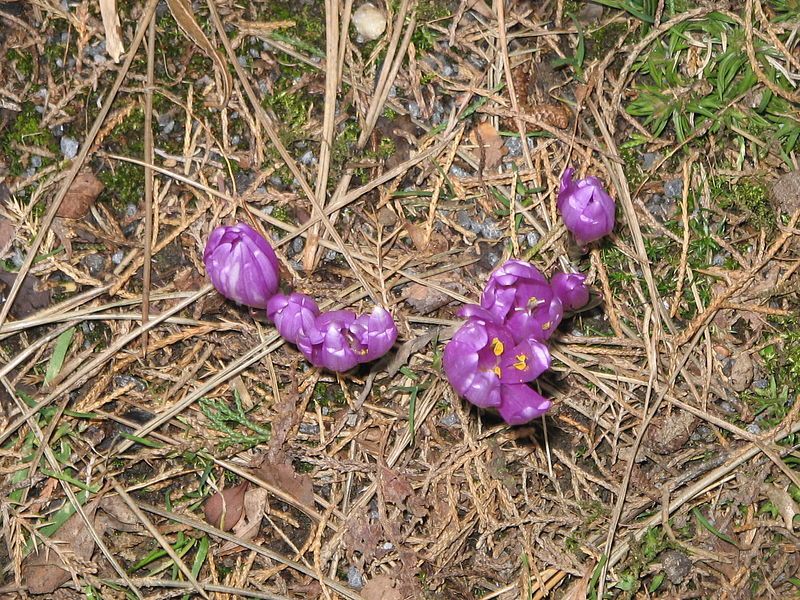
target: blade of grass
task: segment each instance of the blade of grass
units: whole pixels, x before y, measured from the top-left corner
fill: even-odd
[[[63,365],[68,350],[75,333],[75,328],[71,327],[65,331],[57,338],[55,347],[47,368],[44,380],[45,385],[49,385],[53,381],[60,371]]]

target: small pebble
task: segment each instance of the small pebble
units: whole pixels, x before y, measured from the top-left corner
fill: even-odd
[[[753,385],[755,388],[760,389],[765,389],[769,386],[769,382],[764,378],[759,378],[754,380]]]
[[[383,12],[371,3],[367,2],[359,7],[352,15],[352,22],[362,41],[371,41],[379,38],[385,32],[387,23],[386,18]]]
[[[521,156],[522,152],[522,144],[519,137],[509,137],[505,140],[504,144],[508,151],[507,157],[513,158]]]
[[[317,424],[309,423],[301,423],[299,427],[299,431],[304,434],[311,435],[317,435],[319,432],[319,428]]]
[[[683,179],[674,179],[665,183],[664,186],[665,194],[667,198],[672,199],[678,198],[682,196],[683,186]]]
[[[74,159],[77,155],[79,147],[78,141],[72,138],[67,136],[63,136],[60,141],[60,147],[61,151],[65,158],[70,159]]]
[[[536,231],[532,231],[526,234],[526,241],[528,248],[533,247],[540,241],[540,237]]]
[[[756,435],[760,434],[762,430],[758,423],[753,422],[747,425],[745,429],[750,433]]]
[[[299,254],[303,251],[305,244],[305,240],[301,237],[297,237],[292,241],[291,246],[292,250],[295,255]]]
[[[122,388],[127,386],[133,384],[135,391],[142,392],[146,391],[147,387],[146,383],[139,378],[128,375],[118,375],[113,377],[113,383],[115,388]]]
[[[682,583],[691,570],[693,562],[683,553],[676,550],[667,550],[661,554],[661,561],[667,578],[675,585]]]
[[[469,173],[462,168],[456,165],[452,165],[450,169],[450,174],[454,177],[461,178],[465,178],[469,177]]]
[[[106,260],[105,257],[99,254],[89,254],[83,260],[83,262],[91,276],[97,278],[102,275],[105,269]]]
[[[31,157],[30,163],[32,168],[36,169],[40,168],[42,165],[42,159],[39,155],[35,155]]]
[[[117,265],[121,264],[124,258],[124,252],[121,250],[116,251],[112,256],[112,262]]]
[[[298,159],[300,163],[306,166],[313,166],[317,161],[316,157],[311,149],[307,151]]]
[[[454,427],[459,424],[459,420],[458,416],[454,413],[449,413],[440,420],[440,424],[445,427]]]
[[[356,566],[352,565],[348,568],[347,577],[348,585],[353,588],[360,589],[363,585],[363,579],[362,574]]]
[[[411,100],[408,104],[407,109],[411,118],[414,119],[419,119],[421,114],[420,108],[418,104]]]
[[[647,152],[642,155],[642,166],[644,170],[648,170],[653,167],[655,163],[659,161],[662,157],[660,153],[651,152]]]

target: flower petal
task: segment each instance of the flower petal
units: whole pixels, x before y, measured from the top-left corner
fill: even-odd
[[[502,402],[499,408],[499,413],[506,422],[511,425],[520,425],[528,422],[546,413],[553,403],[525,384],[502,385]]]

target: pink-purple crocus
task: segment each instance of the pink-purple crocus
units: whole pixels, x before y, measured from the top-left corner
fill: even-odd
[[[481,307],[494,315],[496,322],[504,324],[511,332],[516,343],[531,338],[543,342],[550,338],[563,317],[563,309],[561,300],[554,292],[544,275],[532,264],[519,260],[508,260],[491,274],[481,296]],[[469,316],[478,312],[468,306],[463,310],[463,316]]]
[[[375,307],[371,314],[358,316],[352,311],[346,310],[328,311],[316,316],[310,324],[305,324],[296,330],[296,343],[301,352],[312,365],[338,372],[348,371],[358,364],[372,361],[386,354],[396,340],[398,332],[391,314],[382,307]],[[301,311],[293,304],[292,311]]]
[[[238,223],[217,227],[210,235],[204,251],[203,258],[207,273],[217,291],[224,296],[238,303],[255,308],[266,309],[269,299],[278,291],[279,281],[279,264],[274,251],[267,240],[247,224]]]
[[[611,233],[615,222],[615,203],[598,178],[591,176],[578,180],[573,180],[574,168],[568,167],[563,174],[557,199],[557,206],[566,227],[573,235],[580,246],[584,246]]]
[[[274,324],[279,334],[287,341],[296,345],[300,331],[313,327],[315,318],[320,314],[319,308],[313,298],[304,294],[294,292],[287,296],[279,293],[274,295],[267,304],[267,316]]]
[[[460,327],[445,348],[443,356],[443,367],[449,380],[457,392],[476,406],[496,409],[507,423],[514,425],[525,423],[545,413],[551,407],[551,402],[527,385],[550,367],[551,359],[547,347],[541,342],[531,339],[517,343],[508,327],[473,316]]]
[[[580,273],[570,273],[558,272],[552,276],[550,285],[554,293],[560,300],[563,306],[566,310],[573,311],[579,310],[587,304],[590,298],[589,290],[585,283],[586,276]]]

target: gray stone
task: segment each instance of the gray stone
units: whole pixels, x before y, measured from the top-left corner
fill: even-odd
[[[112,262],[117,265],[121,264],[125,256],[123,251],[121,250],[117,250],[112,256]]]
[[[439,421],[440,425],[447,427],[454,427],[458,425],[460,421],[456,413],[450,413],[445,416]]]
[[[31,158],[30,163],[32,168],[37,169],[41,167],[42,165],[42,159],[41,157],[37,155],[33,155]]]
[[[675,550],[667,550],[661,554],[661,561],[667,578],[675,585],[681,584],[690,572],[692,567],[692,561],[682,552]]]
[[[61,151],[65,158],[70,159],[74,159],[77,155],[79,149],[79,145],[78,141],[72,138],[67,136],[63,136],[60,141],[60,147]]]
[[[106,257],[99,254],[90,254],[83,258],[83,262],[91,276],[97,278],[104,274],[106,263]]]
[[[683,180],[678,178],[665,182],[664,187],[666,197],[670,199],[674,199],[678,198],[682,196],[683,186]]]
[[[648,152],[643,154],[641,158],[642,166],[644,170],[648,170],[654,166],[662,157],[661,153],[652,152]]]
[[[113,383],[115,388],[122,388],[132,384],[134,389],[139,392],[143,392],[147,390],[147,385],[142,379],[128,375],[118,375],[113,377]]]
[[[347,575],[348,585],[354,588],[359,589],[363,586],[363,577],[361,572],[356,566],[352,565],[348,568]]]

